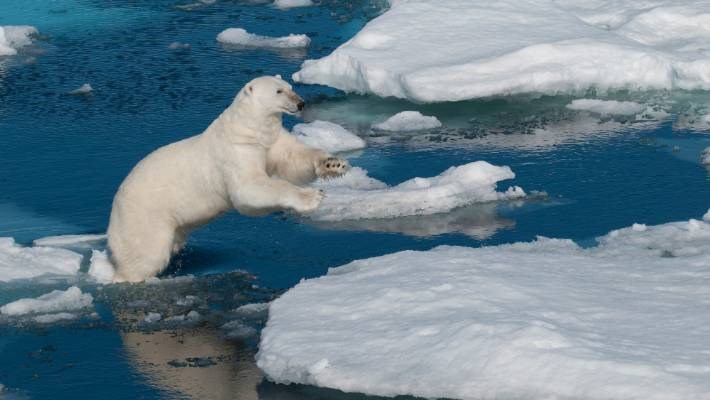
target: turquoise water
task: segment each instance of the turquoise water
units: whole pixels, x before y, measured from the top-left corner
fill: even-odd
[[[0,326],[0,382],[8,388],[10,397],[40,399],[77,398],[219,398],[219,387],[240,398],[287,399],[361,398],[302,386],[275,385],[264,381],[253,363],[256,337],[228,341],[219,326],[234,317],[229,310],[246,303],[267,300],[303,279],[323,275],[327,269],[353,260],[408,249],[428,249],[441,244],[477,246],[532,240],[536,235],[570,238],[590,246],[595,237],[635,222],[654,224],[700,217],[710,207],[710,179],[698,156],[710,143],[710,131],[695,120],[710,112],[708,93],[611,93],[604,96],[655,104],[670,114],[665,118],[639,121],[626,117],[598,117],[565,109],[572,97],[522,97],[429,105],[343,94],[324,87],[294,85],[308,102],[303,118],[337,121],[365,137],[370,147],[349,157],[352,164],[367,169],[372,176],[392,184],[417,176],[434,176],[451,166],[479,160],[512,167],[517,179],[503,183],[546,192],[548,196],[523,202],[475,205],[443,215],[389,220],[315,224],[286,214],[251,219],[231,213],[193,234],[186,250],[172,264],[168,275],[194,275],[195,279],[156,287],[101,288],[82,281],[76,283],[95,296],[98,315],[51,328]],[[42,32],[36,45],[0,62],[0,236],[9,236],[26,245],[43,236],[105,232],[114,190],[135,163],[157,147],[201,132],[230,102],[243,83],[262,74],[291,75],[305,58],[323,57],[354,34],[379,8],[372,2],[323,1],[316,7],[280,11],[260,2],[220,1],[210,6],[177,1],[6,0],[0,3],[0,25],[30,24]],[[229,27],[241,27],[261,35],[308,34],[314,41],[305,53],[224,48],[215,41],[216,34]],[[185,328],[163,327],[157,332],[140,324],[143,300],[166,315],[187,311],[169,306],[175,293],[200,297],[201,323]],[[366,127],[399,111],[411,109],[437,116],[445,125],[438,131],[415,134],[376,135]],[[31,282],[0,284],[0,303],[69,286],[67,281],[38,285]],[[167,360],[214,355],[217,366],[177,368],[165,364]],[[66,93],[88,82],[95,88],[90,96],[71,96]],[[264,323],[262,316],[244,322],[257,330]],[[190,48],[170,49],[172,42],[188,43]],[[256,276],[228,274],[240,269]]]

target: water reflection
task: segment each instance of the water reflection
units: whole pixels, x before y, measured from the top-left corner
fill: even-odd
[[[427,237],[445,234],[458,233],[466,235],[477,240],[484,240],[490,238],[502,229],[509,229],[515,226],[514,220],[499,217],[497,211],[498,203],[485,203],[472,205],[452,210],[451,212],[438,214],[382,219],[367,219],[340,221],[308,221],[313,225],[323,229],[361,231],[368,231],[396,233],[419,237]]]

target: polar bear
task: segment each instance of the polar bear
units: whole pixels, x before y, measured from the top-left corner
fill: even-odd
[[[242,88],[231,105],[200,134],[162,147],[150,154],[136,165],[120,186],[114,198],[108,230],[108,242],[111,260],[115,268],[114,282],[138,282],[157,275],[168,265],[171,256],[181,249],[189,232],[233,208],[245,215],[262,215],[278,210],[290,210],[300,213],[312,212],[319,204],[324,194],[317,189],[299,186],[320,177],[341,176],[349,167],[348,163],[325,152],[302,144],[282,127],[282,113],[294,114],[303,108],[304,103],[289,84],[277,77],[264,76],[254,79]]]

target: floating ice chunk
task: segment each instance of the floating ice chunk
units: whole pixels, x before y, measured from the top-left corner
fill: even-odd
[[[93,298],[90,293],[83,293],[77,286],[73,286],[65,291],[56,290],[38,297],[39,298],[25,298],[12,302],[0,307],[0,314],[14,316],[38,313],[51,313],[61,311],[67,311],[78,310],[92,306]]]
[[[314,5],[312,0],[275,0],[273,5],[277,8],[282,9],[286,9],[300,7],[306,7]]]
[[[386,131],[411,131],[432,129],[441,127],[441,123],[435,116],[425,116],[416,111],[404,111],[394,115],[383,122],[377,124],[373,124],[373,128]]]
[[[268,309],[270,303],[266,302],[267,303],[252,303],[241,306],[234,310],[234,313],[241,316],[252,317],[250,316],[260,315],[264,314]]]
[[[510,0],[494,2],[479,0],[408,0],[391,2],[390,10],[371,21],[356,35],[327,56],[318,60],[307,60],[293,77],[297,82],[325,84],[345,91],[374,94],[383,97],[396,97],[421,102],[455,101],[482,97],[523,93],[578,93],[592,87],[600,89],[710,89],[710,49],[707,45],[710,7],[706,2],[661,0],[652,2],[599,0],[592,3],[573,0],[548,1],[540,0],[521,2]]]
[[[646,110],[647,106],[631,101],[600,100],[598,99],[576,99],[566,106],[569,109],[576,110],[587,111],[602,115],[634,115]]]
[[[75,314],[64,312],[59,313],[49,314],[44,314],[33,317],[34,321],[41,324],[49,324],[61,321],[73,320],[79,317]]]
[[[78,271],[80,267],[82,258],[80,254],[68,250],[48,247],[26,247],[20,246],[15,243],[14,239],[5,237],[0,239],[0,281],[8,281],[16,279],[27,279],[47,274],[54,275],[75,275]]]
[[[162,315],[159,313],[154,312],[150,312],[144,316],[144,321],[147,323],[151,324],[159,321],[162,319]]]
[[[325,121],[316,120],[310,123],[304,123],[298,124],[293,127],[293,132],[297,139],[306,145],[332,153],[351,151],[364,148],[366,144],[364,140],[337,124]]]
[[[710,317],[707,308],[710,291],[710,223],[694,220],[647,227],[643,232],[626,227],[600,238],[598,246],[585,250],[569,240],[539,238],[534,242],[475,248],[441,246],[429,251],[406,251],[358,261],[330,270],[326,276],[303,281],[272,303],[266,328],[262,332],[256,364],[276,383],[299,383],[382,396],[411,395],[432,398],[480,399],[485,398],[515,398],[654,399],[658,400],[707,399],[710,392],[710,355],[707,351]]]
[[[89,83],[85,83],[78,88],[73,90],[69,92],[69,94],[74,95],[87,95],[92,93],[93,92],[93,88],[92,87]]]
[[[271,37],[252,34],[241,28],[228,28],[220,33],[217,37],[218,41],[225,44],[238,45],[248,47],[285,48],[283,49],[294,48],[300,48],[307,47],[310,43],[310,39],[307,35],[301,34],[292,34],[282,37]]]
[[[425,215],[446,212],[465,205],[524,197],[526,193],[519,187],[511,187],[505,192],[496,192],[496,183],[502,180],[512,179],[516,176],[508,166],[501,167],[492,165],[484,161],[478,161],[464,165],[450,168],[437,176],[429,178],[413,178],[390,188],[381,182],[367,176],[367,172],[360,168],[353,168],[342,177],[316,182],[316,186],[322,188],[327,194],[317,209],[310,216],[313,220],[330,221],[377,218],[389,218],[414,215]]]
[[[63,247],[71,247],[80,246],[106,240],[107,236],[106,234],[85,234],[83,235],[64,235],[44,237],[33,241],[33,246]]]
[[[17,55],[17,49],[32,44],[32,36],[39,34],[38,33],[37,28],[30,26],[0,26],[0,56]]]
[[[710,209],[704,214],[703,219],[704,221],[709,222],[710,222]]]
[[[92,255],[90,261],[90,265],[88,273],[96,282],[103,284],[111,283],[113,280],[115,271],[114,267],[109,258],[106,251],[92,250]]]
[[[701,154],[701,163],[705,165],[710,165],[710,147],[706,147]]]

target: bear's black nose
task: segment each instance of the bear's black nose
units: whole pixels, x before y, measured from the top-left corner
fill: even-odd
[[[299,111],[303,110],[305,103],[302,101],[297,104],[297,107]]]

